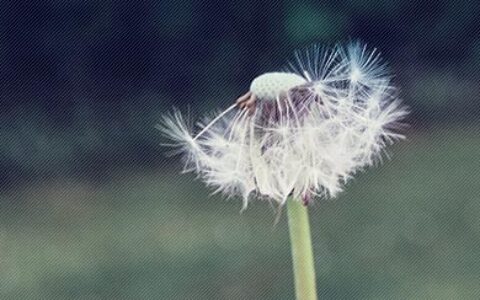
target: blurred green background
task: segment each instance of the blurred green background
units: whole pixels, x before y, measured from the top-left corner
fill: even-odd
[[[162,113],[174,105],[196,117],[214,108],[227,106],[248,88],[250,80],[263,72],[281,69],[293,50],[314,42],[329,44],[357,38],[380,50],[391,66],[403,100],[412,109],[405,140],[388,149],[393,159],[356,177],[337,199],[317,201],[311,210],[311,217],[319,294],[324,299],[480,299],[480,101],[480,1],[291,1],[261,2],[215,1],[0,1],[0,197],[0,299],[292,299],[294,295],[286,217],[274,226],[276,211],[268,202],[254,202],[241,214],[241,201],[214,196],[192,175],[179,175],[182,166],[178,158],[165,158],[160,137],[154,127]]]

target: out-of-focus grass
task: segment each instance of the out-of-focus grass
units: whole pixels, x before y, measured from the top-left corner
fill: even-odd
[[[241,203],[236,200],[223,201],[220,196],[209,196],[209,191],[190,176],[177,174],[177,170],[158,170],[157,174],[119,174],[108,184],[96,184],[63,179],[23,187],[0,195],[0,299],[63,299],[67,298],[98,299],[112,298],[154,299],[293,299],[293,289],[288,236],[285,217],[274,227],[275,212],[268,203],[252,203],[244,213],[240,213]],[[312,210],[311,217],[320,298],[337,299],[476,299],[480,297],[480,170],[478,128],[454,128],[408,135],[410,139],[391,148],[393,160],[356,177],[336,201],[319,201]]]

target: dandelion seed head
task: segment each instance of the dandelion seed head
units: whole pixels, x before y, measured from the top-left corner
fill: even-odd
[[[285,72],[264,73],[252,81],[249,92],[237,100],[237,107],[232,106],[223,112],[214,115],[200,123],[198,133],[193,135],[181,114],[177,111],[164,117],[159,128],[170,141],[172,146],[184,156],[186,171],[196,172],[203,181],[215,191],[231,197],[237,195],[242,196],[245,208],[249,201],[256,198],[273,200],[282,205],[290,195],[308,204],[315,198],[332,198],[337,196],[354,174],[382,160],[386,146],[404,137],[397,132],[407,112],[397,97],[389,74],[376,49],[371,50],[359,43],[351,43],[345,47],[337,46],[330,48],[314,46],[303,52],[296,52],[294,61]]]

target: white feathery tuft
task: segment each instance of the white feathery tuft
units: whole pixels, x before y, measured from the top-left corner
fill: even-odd
[[[366,46],[359,43],[351,43],[346,47],[336,46],[332,48],[312,47],[303,52],[295,52],[296,61],[289,65],[289,72],[279,73],[267,73],[258,77],[252,82],[251,91],[257,98],[255,114],[232,107],[199,124],[199,134],[193,136],[179,110],[163,117],[162,122],[158,127],[171,142],[171,146],[184,155],[186,171],[194,171],[216,192],[220,192],[230,197],[237,195],[243,197],[245,208],[251,198],[270,198],[282,205],[290,194],[306,203],[317,197],[335,197],[355,173],[381,160],[385,147],[404,137],[398,131],[407,112],[398,99],[386,66],[376,49],[369,51]]]

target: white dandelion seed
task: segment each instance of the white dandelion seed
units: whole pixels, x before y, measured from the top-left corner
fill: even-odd
[[[177,111],[163,117],[162,123],[158,127],[185,159],[185,171],[194,171],[208,185],[228,196],[239,195],[243,197],[245,208],[251,198],[270,198],[283,205],[290,194],[306,203],[317,197],[334,197],[342,190],[344,185],[356,172],[374,164],[381,159],[386,146],[404,137],[395,131],[407,113],[398,100],[388,72],[376,49],[371,51],[359,43],[352,43],[343,48],[337,45],[331,49],[314,46],[303,52],[296,52],[294,61],[285,72],[264,73],[252,81],[249,92],[238,99],[236,103],[214,117],[198,124],[199,130],[195,135],[191,133],[182,115]]]

